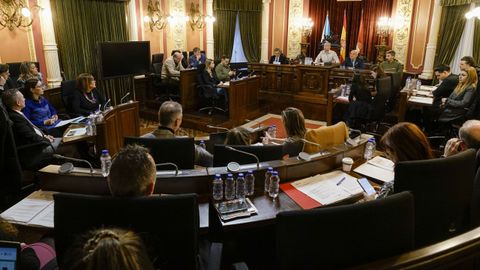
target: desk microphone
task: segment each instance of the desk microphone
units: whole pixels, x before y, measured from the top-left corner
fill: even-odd
[[[70,160],[70,161],[81,162],[88,164],[90,168],[90,174],[92,175],[94,174],[94,170],[92,164],[88,161],[84,159],[80,159],[68,157],[61,155],[57,154],[53,154],[53,157],[57,159]],[[63,164],[62,164],[59,170],[59,172],[63,174],[67,174],[71,172],[72,171],[74,167],[72,163],[68,162]]]
[[[130,92],[126,92],[128,93],[124,95],[120,100],[120,104],[122,104],[124,99],[130,95]]]
[[[156,168],[164,166],[173,166],[175,169],[175,176],[179,175],[178,174],[178,166],[174,163],[170,162],[167,162],[163,163],[155,164]]]
[[[259,165],[260,161],[258,157],[254,154],[244,151],[236,149],[230,146],[226,145],[225,148],[232,151],[244,154],[245,155],[251,156],[255,158],[256,160],[257,166],[257,170],[259,169]],[[227,170],[233,172],[239,171],[240,169],[240,164],[236,162],[229,162],[227,165]]]
[[[229,129],[224,127],[215,126],[211,125],[207,125],[207,127],[213,129],[222,130],[229,131]]]
[[[319,147],[320,149],[318,153],[319,154],[315,154],[311,155],[312,157],[315,156],[320,156],[325,154],[328,153],[328,152],[321,149],[323,147],[322,145],[315,142],[310,141],[303,138],[299,139],[299,140],[304,142],[305,143],[313,145]],[[303,158],[301,157],[300,157],[301,159]]]
[[[108,106],[111,101],[111,99],[108,99],[104,106],[104,111],[105,111],[107,107],[108,109],[107,105],[108,103]]]

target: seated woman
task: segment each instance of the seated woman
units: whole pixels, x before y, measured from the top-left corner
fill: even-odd
[[[73,113],[85,116],[87,116],[95,112],[105,105],[105,100],[103,96],[96,88],[96,82],[93,76],[87,73],[82,73],[77,78],[77,87],[78,91],[75,91],[72,101],[72,107]]]
[[[241,127],[237,127],[228,131],[225,142],[225,145],[250,145],[251,143],[250,133],[245,128]]]
[[[376,93],[375,89],[371,92],[366,81],[365,75],[355,74],[352,83],[351,87],[351,91],[349,95],[349,101],[348,114],[347,121],[350,127],[355,128],[360,128],[362,123],[363,125],[369,119],[372,108],[372,99]]]
[[[434,158],[430,144],[426,136],[415,124],[407,122],[403,122],[397,124],[389,129],[383,136],[380,142],[383,147],[388,158],[392,160],[395,163],[402,161],[406,161],[430,159]]]
[[[215,89],[216,89],[216,93],[223,96],[224,98],[224,109],[228,111],[228,99],[227,92],[225,88],[220,88],[219,86],[223,85],[223,82],[221,82],[217,79],[215,74],[214,71],[215,64],[213,60],[212,59],[208,59],[205,61],[205,65],[203,69],[203,65],[199,66],[199,83],[201,84],[208,85]]]
[[[283,126],[284,125],[287,137],[285,138],[272,138],[266,131],[266,135],[269,141],[276,143],[283,143],[283,154],[291,156],[297,156],[303,149],[304,142],[303,140],[305,136],[306,132],[304,116],[301,110],[293,107],[289,107],[281,112]]]
[[[31,78],[26,81],[22,92],[25,98],[25,107],[22,111],[25,116],[36,126],[43,130],[46,133],[55,137],[62,137],[64,129],[59,128],[55,128],[56,124],[60,121],[58,117],[57,112],[47,99],[43,97],[44,90],[41,81],[35,78]]]
[[[466,110],[470,105],[473,100],[474,93],[476,86],[478,80],[476,71],[474,67],[470,67],[460,71],[459,76],[459,82],[455,89],[450,95],[446,101],[444,106],[444,110],[441,114],[439,118],[439,123],[451,123],[457,121],[462,121],[467,111]]]
[[[17,85],[19,88],[23,88],[27,80],[31,78],[35,78],[39,80],[39,81],[43,83],[43,75],[39,72],[37,67],[35,63],[33,62],[22,62],[19,68],[20,72],[20,74],[17,80]]]

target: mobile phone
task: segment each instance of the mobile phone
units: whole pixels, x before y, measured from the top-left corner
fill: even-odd
[[[367,196],[371,196],[375,194],[376,192],[375,190],[370,183],[366,178],[362,178],[358,179],[358,182],[364,191],[367,195]]]
[[[222,202],[217,205],[217,208],[220,214],[227,214],[237,212],[244,211],[248,209],[248,205],[244,200],[240,200],[236,199],[238,200],[228,201]]]
[[[19,261],[19,257],[21,246],[20,248],[20,243],[16,242],[2,241],[0,241],[0,269],[5,270],[13,270],[18,269]]]

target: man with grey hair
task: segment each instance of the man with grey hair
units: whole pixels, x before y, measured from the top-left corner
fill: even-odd
[[[168,82],[172,83],[179,84],[180,76],[180,71],[184,70],[184,67],[182,65],[183,54],[179,51],[175,51],[172,56],[166,60],[162,67],[161,75],[161,79],[164,80],[168,80]]]
[[[175,133],[179,130],[182,122],[183,116],[182,106],[178,102],[170,101],[165,101],[161,106],[158,113],[159,125],[157,129],[150,133],[144,135],[141,137],[152,138],[172,138],[176,137]],[[209,167],[213,166],[213,157],[208,151],[201,147],[195,144],[195,164],[201,166],[205,167]]]
[[[445,147],[444,152],[444,157],[454,155],[460,152],[470,148],[478,150],[480,147],[480,120],[467,120],[462,126],[459,130],[459,138],[453,138],[448,141]]]
[[[318,65],[318,64],[323,63],[340,63],[338,56],[335,51],[332,51],[331,48],[331,43],[327,41],[326,41],[323,46],[323,49],[317,56],[314,63]]]

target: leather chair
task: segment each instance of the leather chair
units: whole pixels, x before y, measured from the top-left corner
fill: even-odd
[[[307,130],[305,137],[306,140],[320,145],[321,146],[314,145],[310,143],[305,142],[303,151],[309,153],[316,153],[322,150],[332,146],[344,143],[348,137],[348,128],[344,122],[339,122],[333,126],[320,127],[316,129],[311,129]]]
[[[327,207],[310,210],[305,210],[282,212],[277,215],[276,224],[276,260],[278,269],[338,269],[365,263],[380,258],[384,258],[413,249],[414,245],[414,200],[412,194],[408,192],[403,192],[385,198],[362,203],[342,206]]]
[[[471,211],[471,215],[472,227],[476,227],[480,226],[480,149],[476,154],[475,170],[476,170],[475,174],[473,190],[472,198]]]
[[[76,86],[76,80],[69,80],[67,81],[62,81],[61,84],[61,94],[62,102],[65,108],[68,115],[72,118],[79,116],[79,114],[73,112],[72,103],[72,99],[73,101],[75,91],[79,91],[78,90]]]
[[[217,94],[216,88],[208,84],[203,84],[201,78],[201,74],[205,69],[205,64],[200,64],[198,67],[197,79],[197,83],[196,87],[200,102],[200,104],[204,104],[199,109],[199,111],[207,111],[210,116],[215,109],[222,112],[226,112],[226,108],[224,109],[217,106],[218,101],[222,98]]]
[[[470,149],[449,157],[436,159],[399,162],[395,167],[395,175],[394,188],[395,192],[411,191],[415,198],[415,229],[416,247],[420,247],[438,242],[460,234],[472,228],[471,216],[470,212],[472,208],[472,193],[474,186],[475,162],[475,150]]]
[[[199,250],[199,210],[196,194],[187,194],[167,196],[152,196],[128,198],[118,197],[85,195],[60,193],[54,195],[54,210],[55,244],[59,266],[68,268],[68,256],[66,252],[78,236],[92,229],[103,227],[120,227],[134,231],[141,236],[149,252],[149,256],[156,267],[162,269],[200,269]]]

